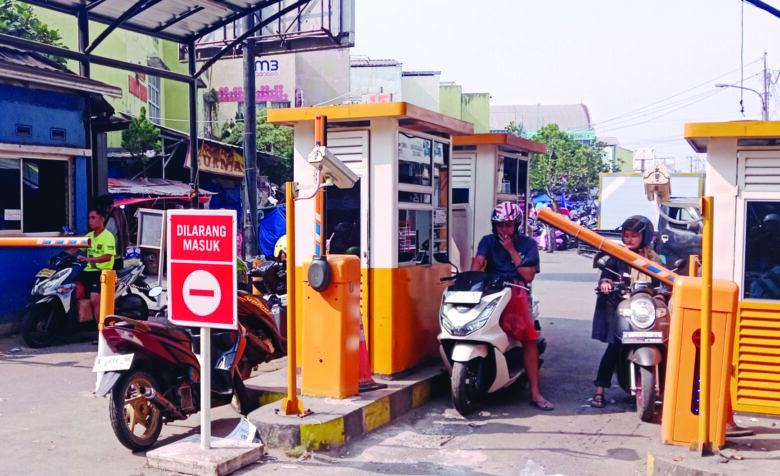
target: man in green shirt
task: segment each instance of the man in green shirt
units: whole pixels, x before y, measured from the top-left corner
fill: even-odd
[[[100,307],[100,277],[102,270],[112,270],[115,252],[115,237],[104,226],[106,218],[106,211],[100,207],[93,207],[89,210],[88,219],[88,224],[91,230],[86,236],[90,238],[90,246],[87,250],[87,256],[80,255],[76,258],[87,263],[86,268],[75,278],[85,286],[85,293],[89,293],[89,298],[92,306],[94,319]],[[67,251],[73,255],[78,252],[80,248],[73,248]]]

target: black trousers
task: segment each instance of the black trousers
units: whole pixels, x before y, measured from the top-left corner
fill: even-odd
[[[616,342],[607,345],[607,346],[600,362],[596,378],[594,381],[594,385],[598,387],[611,388],[612,376],[617,366],[620,355],[620,351],[622,346],[621,342]]]

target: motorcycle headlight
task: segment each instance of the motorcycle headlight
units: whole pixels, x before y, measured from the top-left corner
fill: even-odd
[[[476,318],[459,327],[453,325],[443,312],[442,312],[440,317],[442,326],[444,328],[453,336],[465,336],[473,333],[485,326],[500,300],[500,296],[487,304],[477,316]]]
[[[32,294],[37,295],[44,295],[55,291],[68,276],[72,272],[71,268],[66,268],[61,270],[56,273],[50,278],[40,283],[33,288]]]
[[[630,306],[631,312],[630,321],[635,326],[644,329],[652,327],[655,322],[656,315],[654,303],[650,297],[638,296],[632,297]]]

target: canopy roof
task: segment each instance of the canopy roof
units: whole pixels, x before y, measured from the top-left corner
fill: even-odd
[[[25,0],[29,4],[62,12],[77,16],[82,9],[86,11],[90,20],[110,25],[115,25],[128,30],[185,44],[190,41],[201,37],[259,10],[280,3],[281,0],[56,0]],[[309,1],[297,2],[305,6]]]

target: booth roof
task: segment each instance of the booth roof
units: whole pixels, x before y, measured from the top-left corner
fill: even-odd
[[[780,121],[734,121],[730,122],[696,123],[689,123],[685,125],[685,138],[695,151],[699,153],[706,153],[709,139],[724,138],[732,138],[775,139],[780,138]]]
[[[486,144],[497,145],[503,150],[510,152],[525,152],[538,153],[542,154],[546,153],[546,145],[538,142],[510,134],[504,133],[483,133],[481,134],[465,135],[453,137],[453,145],[459,146],[466,145],[479,145]]]
[[[387,103],[338,105],[331,106],[273,109],[268,110],[268,122],[293,126],[296,122],[312,121],[318,116],[326,116],[330,127],[343,122],[347,126],[354,126],[355,121],[366,121],[374,118],[389,117],[398,119],[400,126],[425,132],[433,131],[455,135],[466,135],[473,134],[474,128],[472,123],[458,119],[405,102],[391,102]]]

